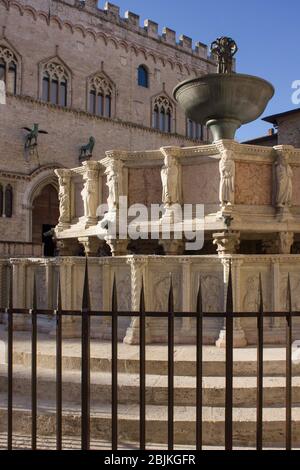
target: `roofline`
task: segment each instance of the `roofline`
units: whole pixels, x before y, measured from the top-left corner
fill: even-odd
[[[272,115],[262,118],[263,121],[277,125],[278,119],[279,118],[295,114],[300,113],[300,108],[296,108],[288,111]]]
[[[251,144],[253,142],[266,141],[271,140],[278,137],[278,133],[274,133],[274,134],[262,136],[248,140],[242,142],[240,143],[247,144]]]

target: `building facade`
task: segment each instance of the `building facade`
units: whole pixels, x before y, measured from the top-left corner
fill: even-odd
[[[187,120],[172,98],[172,89],[179,81],[216,70],[214,63],[207,55],[207,47],[199,42],[193,48],[191,39],[182,35],[177,43],[175,32],[166,27],[159,36],[157,23],[147,19],[141,27],[139,16],[128,11],[122,19],[118,7],[107,2],[103,10],[97,7],[97,1],[57,0],[0,0],[0,78],[6,85],[6,104],[0,107],[0,252],[5,244],[6,254],[22,254],[22,250],[30,251],[30,244],[41,244],[44,234],[58,223],[57,179],[54,173],[55,168],[72,168],[79,164],[80,149],[93,136],[95,144],[91,159],[100,160],[108,149],[143,150],[169,145],[186,146],[209,140],[206,130]],[[26,138],[34,124],[38,124],[37,146]]]

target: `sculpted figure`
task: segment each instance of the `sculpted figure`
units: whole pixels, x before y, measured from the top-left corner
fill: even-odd
[[[234,199],[235,169],[235,164],[232,158],[232,151],[227,151],[225,156],[221,158],[219,164],[220,178],[220,182],[219,197],[221,205],[224,206],[234,203]]]
[[[163,190],[162,195],[162,202],[168,205],[175,204],[180,202],[179,185],[179,169],[178,164],[175,158],[171,156],[165,156],[164,161],[164,165],[161,171],[161,178]]]
[[[257,278],[258,277],[252,276],[254,277],[250,277],[247,279],[246,288],[246,293],[244,297],[243,303],[244,307],[244,311],[255,312],[257,312],[259,308],[259,282]]]
[[[93,180],[90,174],[92,172],[88,172],[87,176],[85,178],[85,182],[83,190],[81,191],[81,195],[83,200],[84,206],[84,215],[87,217],[96,217],[97,205],[97,182]]]
[[[107,179],[106,184],[108,188],[109,192],[108,198],[107,200],[108,206],[110,211],[114,210],[117,206],[119,198],[119,186],[118,175],[114,168],[113,167],[109,167],[106,171]]]
[[[291,206],[292,200],[292,180],[293,172],[290,165],[288,163],[287,159],[284,155],[280,155],[275,165],[276,177],[277,186],[276,203],[277,207],[287,207]]]
[[[60,223],[64,223],[69,222],[70,214],[70,184],[69,177],[65,177],[67,176],[63,174],[59,174],[59,206],[60,214],[59,221]]]

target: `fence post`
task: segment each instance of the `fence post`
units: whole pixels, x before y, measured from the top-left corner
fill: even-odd
[[[232,274],[231,263],[229,266],[229,276],[227,292],[226,303],[226,314],[225,312],[226,320],[226,379],[225,402],[225,450],[232,450],[233,438],[233,427],[232,423],[233,411],[233,299],[232,278]]]
[[[88,268],[88,262],[86,257],[85,268],[84,283],[81,314],[82,312],[82,365],[81,376],[82,374],[81,393],[82,406],[81,415],[81,440],[82,450],[89,450],[90,446],[90,314],[90,296],[89,291]]]
[[[56,449],[61,451],[62,447],[62,303],[61,294],[60,277],[59,273],[57,284],[57,294],[56,317]]]
[[[202,351],[203,345],[203,317],[202,294],[201,277],[200,279],[198,292],[197,299],[197,305],[196,309],[197,313],[196,327],[197,331],[196,340],[196,392],[196,450],[202,450],[202,395],[203,383],[202,385],[203,377]]]
[[[12,313],[13,305],[13,271],[11,267],[10,274],[9,284],[8,303],[7,313],[8,319],[8,371],[8,405],[8,414],[7,418],[8,422],[7,424],[8,428],[7,441],[7,446],[8,450],[12,450],[13,424],[13,311]]]
[[[259,276],[259,310],[257,320],[257,333],[258,337],[257,354],[257,417],[256,444],[257,450],[262,450],[263,436],[263,353],[264,331],[264,312],[263,299],[262,284],[261,273]]]
[[[113,285],[112,300],[112,366],[112,427],[112,450],[118,450],[118,389],[117,391],[118,383],[118,305],[117,294],[116,279],[114,275]]]
[[[292,303],[291,294],[290,275],[288,275],[287,296],[287,306],[288,310],[286,318],[286,450],[292,450]]]
[[[31,402],[32,414],[32,450],[36,450],[37,444],[37,297],[36,280],[36,276],[34,273],[33,286],[33,297],[31,313],[32,321],[32,332],[31,359],[32,363],[31,380],[31,388],[32,398]]]
[[[170,286],[168,302],[168,450],[173,450],[174,446],[174,300],[172,278],[171,276],[170,282]]]
[[[146,326],[145,317],[145,310],[144,287],[143,277],[142,282],[140,296],[140,317],[139,321],[140,337],[140,450],[145,450],[146,438],[146,413],[145,415],[146,407],[145,399],[146,391],[146,375],[145,360],[146,362],[145,353],[145,342],[146,334],[145,330]]]

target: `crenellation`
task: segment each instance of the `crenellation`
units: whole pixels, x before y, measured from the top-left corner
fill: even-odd
[[[128,11],[126,11],[125,14],[125,19],[128,23],[129,24],[135,27],[140,27],[140,16],[132,12]]]
[[[176,32],[167,27],[164,27],[162,31],[162,39],[168,43],[169,44],[171,44],[175,46],[177,45],[176,42]]]
[[[179,45],[185,49],[190,50],[191,52],[192,48],[192,39],[189,37],[185,35],[180,35],[179,40]]]
[[[109,2],[105,2],[104,9],[105,12],[111,16],[117,19],[121,18],[120,17],[120,7],[116,5]]]
[[[98,0],[85,0],[85,2],[84,2],[86,7],[90,7],[91,8],[99,10],[98,9]],[[79,0],[76,0],[76,3],[77,5],[81,3],[80,2]]]
[[[201,57],[206,59],[208,56],[208,46],[205,44],[199,41],[198,40],[195,44],[194,52]]]
[[[148,36],[152,38],[158,38],[158,23],[148,19],[147,18],[144,22],[144,28],[147,32]]]

